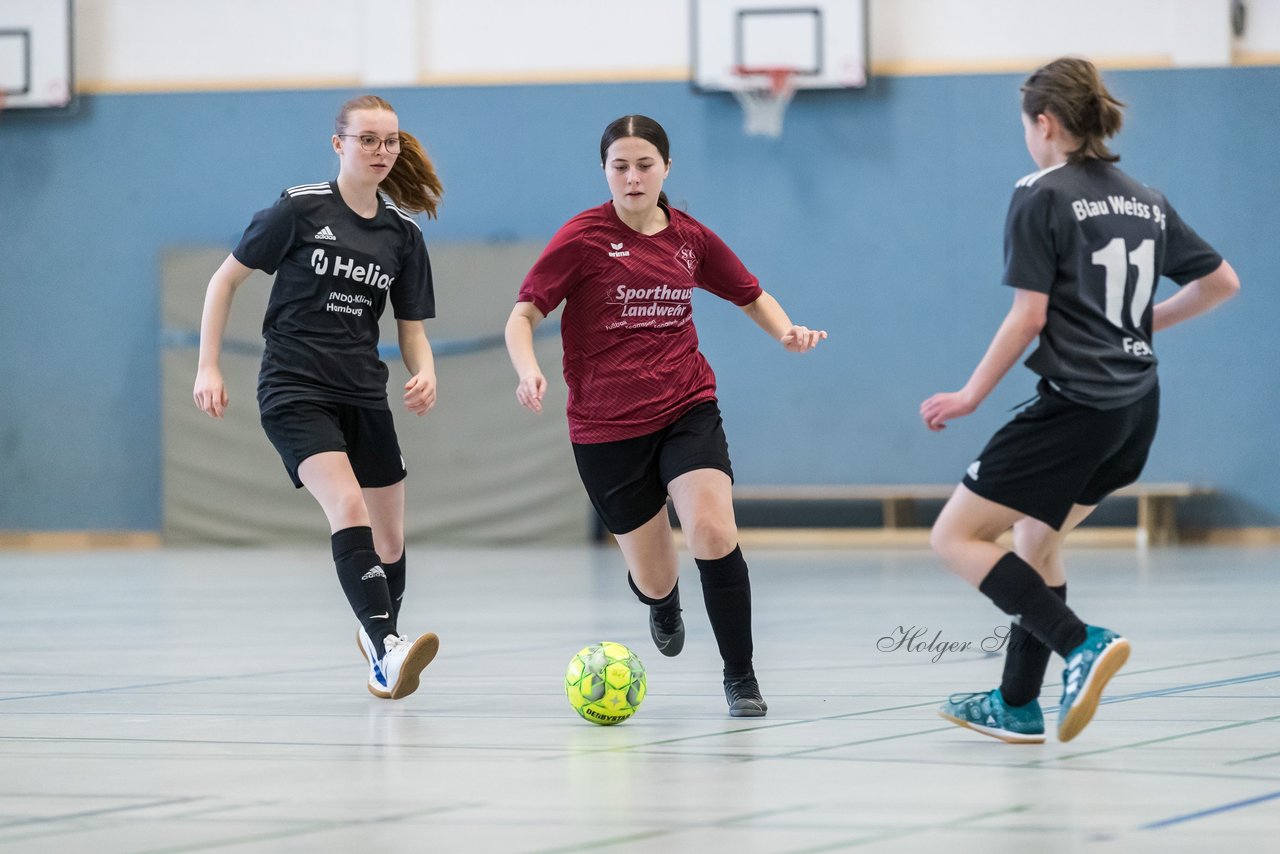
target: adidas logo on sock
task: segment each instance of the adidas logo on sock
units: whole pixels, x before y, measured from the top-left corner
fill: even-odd
[[[314,239],[336,241],[336,237],[329,226],[325,226],[320,231],[315,234]]]

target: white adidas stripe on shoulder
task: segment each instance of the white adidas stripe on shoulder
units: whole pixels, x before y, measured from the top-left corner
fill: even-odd
[[[287,188],[285,192],[291,196],[332,194],[332,189],[327,181],[322,183],[305,184]]]
[[[413,218],[400,209],[386,193],[379,194],[384,202],[385,206],[406,221],[412,224],[421,231],[421,225]]]
[[[1027,187],[1031,186],[1041,177],[1048,173],[1060,168],[1067,164],[1064,162],[1038,171],[1025,176],[1016,182],[1016,187]]]

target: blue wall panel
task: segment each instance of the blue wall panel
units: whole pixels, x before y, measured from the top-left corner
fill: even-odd
[[[828,329],[832,338],[816,352],[796,358],[771,344],[732,306],[699,297],[696,312],[704,347],[720,379],[722,402],[741,483],[954,481],[1012,406],[1032,394],[1032,376],[1017,368],[979,412],[935,436],[918,424],[917,406],[930,392],[960,387],[986,346],[1012,298],[1000,284],[1002,223],[1012,182],[1034,168],[1025,151],[1017,111],[1018,75],[878,79],[864,92],[802,94],[792,106],[781,141],[743,137],[739,109],[728,96],[699,96],[680,83],[387,90],[404,127],[424,137],[447,185],[441,219],[427,226],[428,240],[545,240],[569,215],[608,198],[597,160],[598,135],[608,121],[625,112],[644,112],[664,122],[673,140],[672,200],[722,234],[799,322]],[[72,117],[0,115],[0,529],[159,528],[161,509],[158,279],[161,253],[177,245],[233,245],[248,218],[287,185],[330,178],[336,166],[328,144],[332,114],[347,92],[90,96]],[[1223,499],[1192,505],[1198,523],[1222,525],[1280,525],[1280,465],[1272,438],[1280,418],[1279,294],[1273,282],[1280,265],[1279,68],[1111,73],[1111,87],[1128,105],[1128,126],[1114,144],[1130,172],[1165,191],[1179,211],[1238,268],[1245,293],[1222,312],[1159,336],[1166,411],[1147,477],[1204,481],[1224,490]]]

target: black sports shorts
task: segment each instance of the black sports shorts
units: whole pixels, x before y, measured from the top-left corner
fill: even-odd
[[[1157,429],[1159,413],[1159,385],[1140,400],[1118,409],[1100,410],[1072,402],[1054,390],[1046,380],[1039,381],[1039,398],[995,434],[964,477],[963,484],[977,495],[1023,513],[1059,530],[1074,504],[1094,506],[1110,493],[1137,480],[1144,467]]]
[[[275,406],[261,415],[261,423],[269,439],[279,454],[296,489],[303,486],[298,474],[299,465],[307,458],[317,453],[334,451],[346,453],[360,486],[364,488],[375,488],[393,485],[407,476],[390,411],[322,401],[289,401]]]
[[[609,531],[616,535],[628,533],[653,518],[666,505],[668,484],[678,476],[699,469],[715,469],[725,472],[732,480],[733,474],[720,412],[715,401],[708,401],[694,406],[666,428],[639,437],[611,442],[572,445],[582,481],[592,503]]]

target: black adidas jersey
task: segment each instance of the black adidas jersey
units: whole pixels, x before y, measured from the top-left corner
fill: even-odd
[[[1017,183],[1010,205],[1005,230],[1005,285],[1049,294],[1048,317],[1037,347],[1025,364],[1073,401],[1099,409],[1118,408],[1140,399],[1157,384],[1156,359],[1152,346],[1152,303],[1157,280],[1164,275],[1181,286],[1214,271],[1224,260],[1180,218],[1159,191],[1139,183],[1111,164],[1092,159],[1079,164],[1063,164],[1026,176]]]
[[[420,227],[384,194],[379,194],[383,205],[372,219],[361,218],[342,199],[334,182],[295,186],[284,191],[275,205],[256,213],[232,254],[241,264],[276,275],[263,324],[265,346],[259,378],[258,401],[261,412],[291,400],[305,399],[345,403],[387,410],[387,366],[378,358],[379,322],[389,296],[397,319],[418,320],[434,317],[435,309],[430,263]]]

